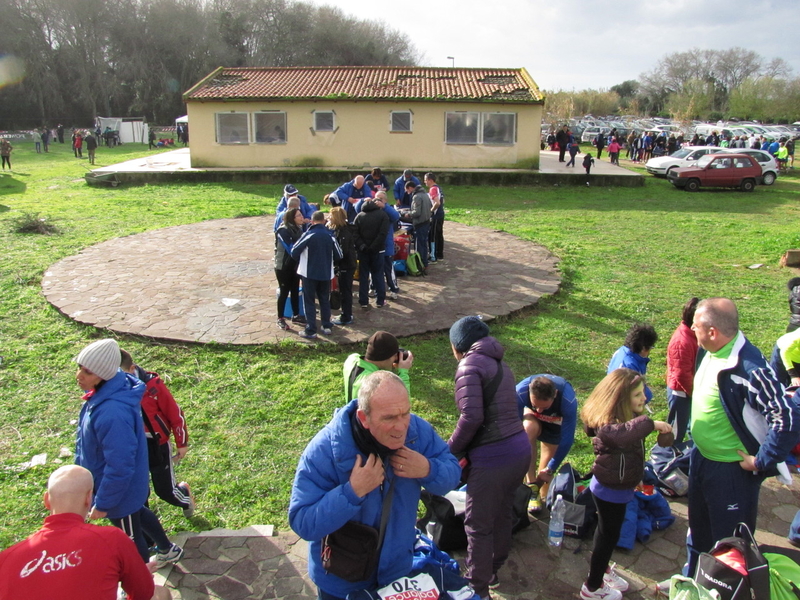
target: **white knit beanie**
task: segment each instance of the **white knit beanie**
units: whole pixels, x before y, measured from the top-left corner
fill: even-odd
[[[116,374],[120,366],[121,360],[121,355],[119,347],[117,343],[114,339],[103,339],[92,343],[81,351],[75,360],[79,365],[84,367],[105,381],[111,380]]]

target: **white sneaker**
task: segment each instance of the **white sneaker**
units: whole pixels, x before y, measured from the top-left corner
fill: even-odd
[[[605,581],[603,586],[594,591],[589,591],[585,584],[582,585],[580,592],[580,597],[585,600],[622,600],[622,593],[618,590],[610,588]]]
[[[161,565],[168,563],[175,563],[179,561],[184,554],[184,550],[178,545],[173,543],[171,547],[168,551],[163,553],[159,551],[156,555],[156,561]]]
[[[616,572],[616,564],[612,562],[612,564],[604,575],[604,584],[613,589],[623,592],[627,591],[629,587],[629,583]]]

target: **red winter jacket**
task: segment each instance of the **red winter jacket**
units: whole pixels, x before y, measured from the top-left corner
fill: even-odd
[[[176,447],[180,448],[188,445],[188,434],[184,415],[171,393],[157,373],[145,371],[137,366],[135,376],[145,383],[146,388],[142,401],[142,407],[159,439],[160,444],[166,444],[169,440],[170,434],[174,435]],[[151,433],[145,424],[145,434]]]
[[[670,339],[667,350],[667,387],[673,390],[684,392],[688,398],[692,396],[695,365],[698,349],[697,339],[693,331],[682,321]]]

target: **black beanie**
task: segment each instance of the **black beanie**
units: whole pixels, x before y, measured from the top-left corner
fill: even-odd
[[[487,324],[478,316],[467,316],[455,322],[450,329],[449,336],[452,344],[458,352],[464,353],[477,341],[489,335],[489,329]]]

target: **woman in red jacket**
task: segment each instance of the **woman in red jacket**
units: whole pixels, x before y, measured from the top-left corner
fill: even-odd
[[[682,444],[687,432],[691,411],[691,401],[698,345],[695,335],[691,328],[694,315],[699,299],[693,296],[683,307],[681,322],[670,339],[667,350],[667,399],[669,408],[668,421],[672,426],[675,434],[675,445]]]

